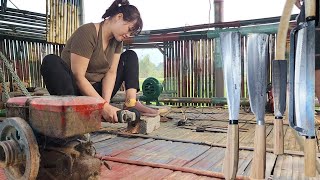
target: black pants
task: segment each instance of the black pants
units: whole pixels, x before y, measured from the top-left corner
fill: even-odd
[[[76,84],[75,79],[72,72],[70,67],[58,56],[51,54],[44,57],[41,67],[41,74],[47,89],[50,95],[81,95],[80,91]],[[113,89],[112,98],[120,88],[123,82],[125,82],[125,88],[128,89],[133,88],[139,90],[139,67],[137,54],[133,50],[128,50],[121,54],[119,64],[117,70],[117,74],[115,84]],[[102,96],[102,82],[97,82],[92,85],[97,92]]]

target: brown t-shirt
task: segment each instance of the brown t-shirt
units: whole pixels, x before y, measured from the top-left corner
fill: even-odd
[[[84,57],[90,59],[87,70],[85,76],[90,83],[100,82],[104,77],[106,72],[110,69],[112,58],[115,53],[121,53],[123,48],[123,43],[118,41],[113,37],[109,42],[107,49],[103,52],[102,33],[102,22],[99,27],[98,37],[97,35],[96,26],[92,23],[88,23],[90,24],[85,24],[79,27],[72,35],[68,40],[61,54],[61,58],[71,67],[71,60],[70,62],[71,53],[73,53]]]

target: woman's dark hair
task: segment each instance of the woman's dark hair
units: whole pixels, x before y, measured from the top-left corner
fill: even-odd
[[[111,17],[111,18],[116,15],[120,13],[124,14],[123,15],[123,20],[129,22],[137,21],[136,22],[132,30],[135,35],[139,34],[141,32],[143,25],[142,19],[141,18],[140,13],[136,7],[130,4],[128,0],[115,0],[109,8],[107,9],[102,17],[104,19]]]

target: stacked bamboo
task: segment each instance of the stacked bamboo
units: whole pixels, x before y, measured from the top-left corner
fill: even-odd
[[[14,71],[24,84],[27,87],[45,87],[40,73],[40,68],[42,61],[43,57],[48,54],[53,54],[60,55],[61,50],[62,52],[63,45],[56,44],[52,44],[41,42],[29,41],[13,39],[0,39],[0,50],[8,60],[12,67]],[[9,90],[14,91],[18,90],[15,84],[12,76],[9,71],[5,66],[3,60],[0,65],[3,70],[4,81],[7,82]]]
[[[75,30],[79,27],[80,23],[81,7],[82,0],[47,0],[46,15],[47,13],[47,41],[52,43],[65,44],[67,40]]]

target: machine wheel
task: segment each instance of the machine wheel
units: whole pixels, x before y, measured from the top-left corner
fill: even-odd
[[[38,147],[38,144],[31,128],[27,122],[21,118],[18,117],[6,118],[1,124],[0,122],[0,165],[4,168],[7,178],[11,180],[35,180],[38,174],[40,161],[40,155]]]

